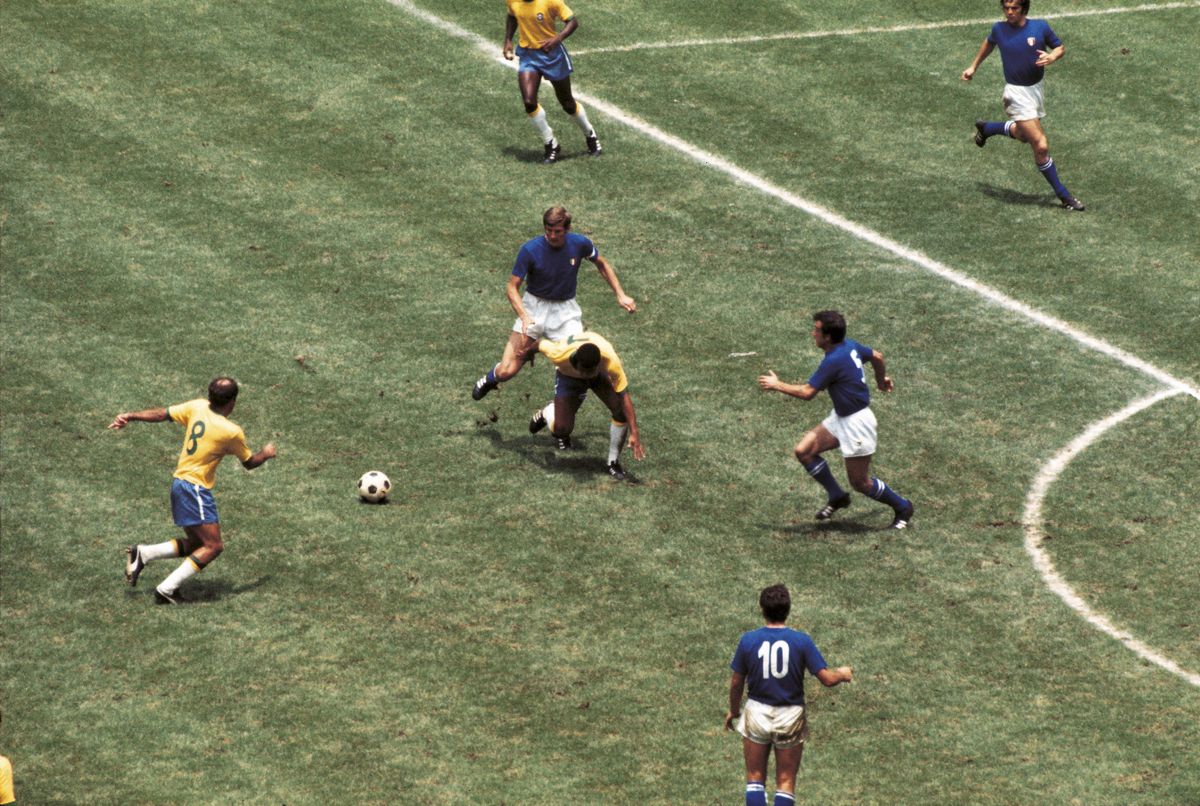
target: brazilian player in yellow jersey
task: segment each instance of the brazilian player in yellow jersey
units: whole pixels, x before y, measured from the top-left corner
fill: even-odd
[[[207,399],[196,399],[172,406],[118,414],[108,428],[119,431],[132,421],[153,422],[175,421],[184,427],[184,438],[172,484],[172,512],[175,523],[183,529],[185,537],[156,544],[141,544],[127,547],[125,573],[126,582],[133,587],[146,564],[155,560],[185,556],[186,560],[155,589],[158,602],[175,604],[183,601],[178,591],[180,585],[216,559],[224,549],[215,500],[212,494],[217,466],[226,455],[235,455],[249,471],[277,456],[275,446],[269,443],[256,454],[251,451],[240,426],[228,419],[236,402],[238,387],[233,378],[219,377],[210,382]]]
[[[554,401],[532,415],[529,427],[531,433],[536,433],[548,425],[560,449],[569,449],[576,414],[591,388],[609,409],[613,418],[610,428],[610,446],[605,470],[615,479],[624,481],[627,475],[619,461],[620,454],[627,442],[635,458],[640,461],[646,456],[640,437],[635,408],[628,390],[628,380],[619,356],[608,341],[594,332],[585,331],[561,341],[541,340],[537,349],[556,366],[556,388]]]
[[[13,785],[13,773],[11,763],[7,757],[0,755],[0,806],[9,806],[16,803]]]
[[[583,107],[574,99],[571,86],[572,63],[563,41],[577,30],[578,22],[572,10],[561,0],[506,0],[508,10],[502,51],[505,59],[511,61],[514,55],[513,35],[519,31],[519,39],[515,51],[518,60],[518,80],[525,110],[531,124],[538,133],[544,145],[544,163],[551,164],[559,159],[561,148],[538,101],[538,91],[543,77],[550,82],[561,106],[584,134],[588,155],[599,156],[602,151],[598,138]]]

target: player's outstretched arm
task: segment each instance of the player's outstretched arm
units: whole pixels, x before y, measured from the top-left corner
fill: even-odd
[[[154,408],[135,412],[127,412],[118,414],[107,428],[115,430],[119,430],[123,428],[130,422],[136,421],[149,422],[165,422],[170,418],[166,408]]]
[[[985,38],[985,39],[972,63],[961,75],[962,80],[970,81],[980,65],[987,57],[991,53],[995,46]]]
[[[635,312],[637,308],[635,300],[624,292],[613,268],[607,260],[598,254],[594,262],[601,275],[613,291],[620,306],[630,313]]]
[[[845,666],[834,669],[826,668],[819,671],[816,676],[821,683],[827,687],[832,687],[844,682],[852,682],[853,676],[853,668],[849,666]]]
[[[270,459],[274,458],[278,455],[276,449],[273,443],[268,443],[264,448],[257,453],[253,455],[242,464],[248,470],[252,470],[260,466]]]
[[[872,366],[874,372],[877,388],[884,392],[890,392],[895,388],[892,380],[886,373],[886,366],[883,355],[879,350],[874,350],[870,359],[868,359]]]
[[[807,383],[798,385],[786,383],[780,380],[774,371],[769,370],[758,378],[758,384],[764,391],[775,391],[807,401],[812,399],[820,392]]]
[[[635,459],[639,461],[645,458],[645,449],[640,439],[640,434],[637,423],[636,411],[628,391],[620,393],[622,411],[629,427],[628,444]]]

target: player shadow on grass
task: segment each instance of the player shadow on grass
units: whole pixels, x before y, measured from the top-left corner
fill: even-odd
[[[1053,195],[1041,194],[1031,194],[1023,193],[1007,188],[999,187],[985,183],[979,182],[976,187],[982,194],[1007,204],[1049,207],[1060,207],[1061,203]]]
[[[576,433],[572,435],[572,449],[560,451],[556,448],[552,440],[544,433],[507,439],[496,430],[487,430],[486,435],[496,448],[501,448],[519,456],[529,464],[549,473],[568,475],[581,482],[607,477],[603,455],[588,453],[587,446],[591,440],[586,441]],[[632,473],[627,481],[634,481]],[[607,437],[603,442],[607,448]]]
[[[764,529],[776,532],[803,536],[830,541],[845,540],[879,532],[881,528],[865,521],[869,517],[865,514],[860,518],[850,516],[842,519],[820,522],[800,520],[783,525],[775,524],[761,524]]]
[[[512,146],[508,146],[503,149],[503,153],[506,157],[516,161],[531,164],[541,164],[543,161],[543,154],[528,148],[520,148]],[[582,152],[577,154],[564,152],[556,159],[559,163],[583,157],[588,156],[586,152]]]
[[[236,585],[228,580],[218,579],[201,579],[190,582],[181,592],[184,598],[183,605],[218,602],[226,598],[243,594],[256,590],[270,581],[271,575],[266,575],[252,582]],[[149,588],[147,592],[151,598],[154,594],[154,588]]]

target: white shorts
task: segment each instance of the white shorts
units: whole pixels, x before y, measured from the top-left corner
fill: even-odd
[[[532,325],[525,331],[526,335],[535,340],[543,338],[556,341],[563,340],[584,330],[582,320],[582,311],[575,299],[560,301],[546,300],[526,292],[522,299],[525,310],[533,321]],[[522,330],[522,320],[518,317],[514,323],[513,330],[519,334]]]
[[[838,440],[840,449],[844,457],[850,458],[874,455],[877,448],[877,420],[869,407],[842,418],[834,410],[821,424]]]
[[[1045,114],[1043,82],[1030,86],[1026,86],[1006,84],[1003,97],[1004,110],[1011,121],[1023,121],[1043,118]]]
[[[805,705],[773,706],[760,703],[754,700],[747,700],[736,725],[737,732],[756,744],[769,745],[786,749],[804,744],[809,735]]]

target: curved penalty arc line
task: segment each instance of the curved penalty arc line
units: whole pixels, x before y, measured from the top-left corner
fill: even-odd
[[[1117,412],[1091,425],[1047,462],[1038,473],[1027,495],[1022,521],[1025,537],[1025,548],[1047,587],[1095,628],[1115,639],[1138,656],[1183,679],[1194,686],[1200,687],[1200,674],[1189,671],[1137,639],[1131,633],[1116,626],[1107,617],[1093,609],[1060,575],[1042,544],[1046,536],[1043,527],[1042,507],[1049,489],[1065,470],[1069,463],[1110,429],[1165,399],[1185,393],[1179,388],[1168,388],[1133,402]]]

